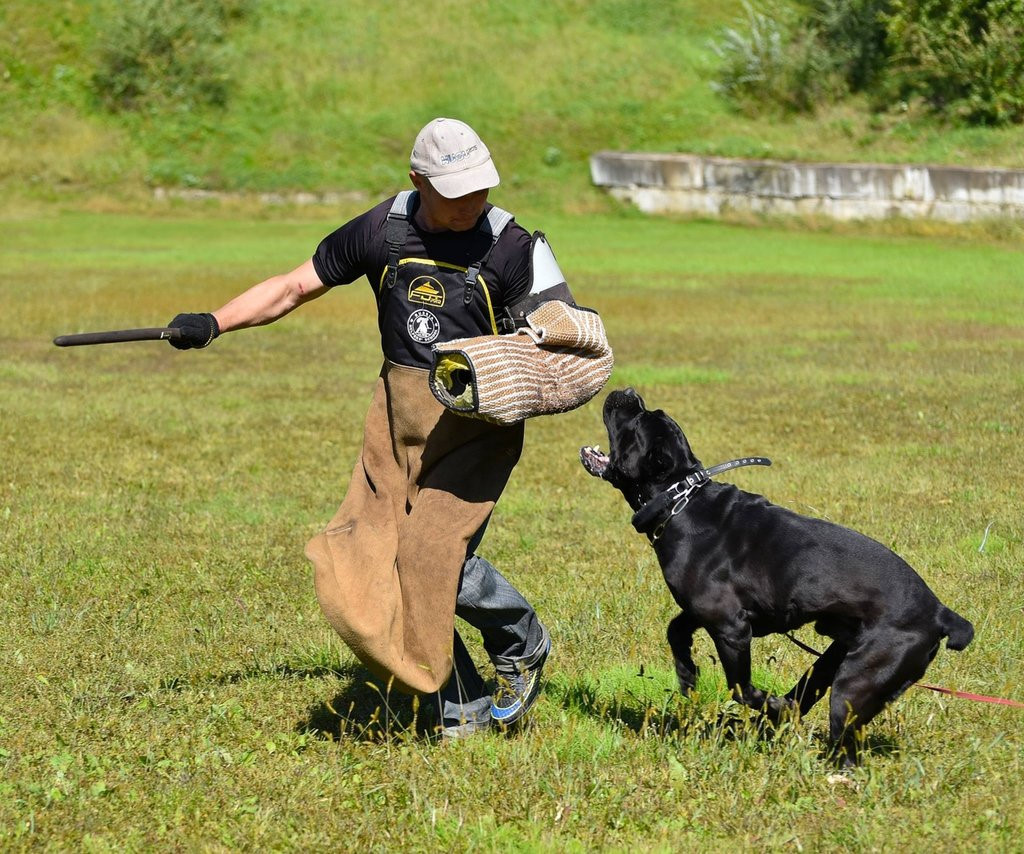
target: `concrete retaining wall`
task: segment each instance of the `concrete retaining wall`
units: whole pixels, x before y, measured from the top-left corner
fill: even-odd
[[[1024,170],[997,170],[921,165],[806,163],[738,159],[681,154],[601,152],[590,157],[592,181],[647,212],[684,212],[717,215],[729,210],[792,214],[818,214],[845,220],[893,217],[930,218],[957,222],[997,217],[1024,217]]]

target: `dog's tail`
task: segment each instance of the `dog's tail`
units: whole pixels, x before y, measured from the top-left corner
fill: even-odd
[[[954,650],[962,650],[972,641],[974,634],[973,625],[967,620],[947,607],[942,606],[939,615],[939,624],[947,638],[947,648]]]

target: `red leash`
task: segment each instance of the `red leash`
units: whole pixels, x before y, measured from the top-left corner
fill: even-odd
[[[918,687],[960,698],[981,702],[991,703],[1019,708],[1024,708],[1024,703],[1009,699],[995,697],[960,691],[924,683],[914,683]]]
[[[983,695],[946,688],[925,683],[913,683],[918,687],[954,697],[975,701],[1003,705],[1018,708],[1024,708],[1024,703],[1014,700]],[[790,633],[785,634],[793,643],[805,651],[819,657],[823,654],[798,640]]]

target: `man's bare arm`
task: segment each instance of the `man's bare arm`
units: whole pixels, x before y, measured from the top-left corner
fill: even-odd
[[[323,295],[328,290],[318,276],[311,259],[290,272],[272,277],[250,288],[224,305],[213,313],[221,332],[268,324],[282,317],[301,305]]]

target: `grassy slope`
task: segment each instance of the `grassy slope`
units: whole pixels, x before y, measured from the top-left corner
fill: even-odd
[[[209,220],[65,214],[4,224],[0,269],[18,301],[2,326],[3,476],[0,486],[0,838],[5,848],[359,849],[550,850],[725,848],[957,849],[968,838],[991,850],[1014,850],[1024,828],[1020,711],[911,692],[872,727],[870,762],[849,780],[835,782],[820,761],[823,710],[764,745],[745,729],[735,739],[713,722],[724,706],[706,637],[696,651],[708,675],[701,700],[688,704],[673,693],[663,632],[673,608],[648,548],[631,531],[622,499],[580,470],[577,447],[603,439],[597,405],[530,425],[531,440],[488,535],[485,551],[534,598],[557,641],[533,731],[516,738],[486,737],[442,750],[410,735],[410,702],[399,697],[390,714],[318,613],[301,544],[330,516],[348,478],[377,358],[372,304],[363,285],[337,292],[268,329],[232,335],[205,352],[180,354],[161,344],[59,351],[47,342],[58,331],[159,322],[185,306],[212,306],[247,280],[300,258],[331,222]],[[1022,601],[1019,459],[1024,342],[1021,252],[1007,246],[872,235],[803,234],[603,215],[543,220],[580,297],[603,311],[619,361],[612,384],[636,383],[653,402],[678,416],[705,463],[757,452],[775,458],[774,468],[739,472],[734,481],[791,507],[853,525],[900,550],[948,603],[976,622],[978,638],[964,654],[940,653],[928,677],[938,684],[1019,698]],[[793,680],[808,658],[780,638],[754,647],[762,679]]]
[[[739,3],[602,0],[526,0],[514,4],[491,2],[471,6],[450,0],[433,4],[430,16],[407,1],[333,3],[326,0],[260,1],[231,35],[233,93],[228,111],[117,118],[97,112],[88,91],[97,35],[115,3],[61,4],[57,11],[28,0],[8,0],[0,10],[0,105],[6,118],[0,144],[0,186],[10,195],[107,190],[121,194],[147,183],[237,189],[389,190],[402,181],[410,141],[423,122],[436,114],[458,114],[477,126],[495,149],[511,199],[572,206],[589,197],[586,158],[595,150],[610,148],[701,151],[733,155],[853,160],[909,160],[1023,166],[1022,130],[944,130],[907,117],[871,117],[850,104],[824,110],[819,116],[755,121],[730,113],[709,89],[713,66],[707,39],[737,14]]]

